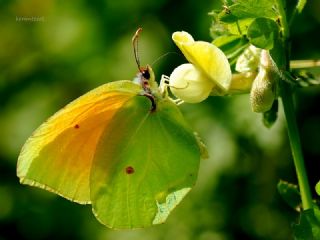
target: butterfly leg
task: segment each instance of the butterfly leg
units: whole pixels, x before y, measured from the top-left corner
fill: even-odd
[[[163,97],[167,97],[168,95],[168,90],[169,82],[170,78],[168,76],[164,75],[161,76],[160,84],[159,88],[161,93]]]
[[[177,105],[180,105],[184,103],[184,101],[180,99],[176,99],[172,101]]]
[[[169,83],[170,79],[168,76],[164,75],[161,76],[160,84],[159,88],[161,93],[164,98],[168,98],[172,101],[177,105],[179,105],[183,103],[184,103],[184,101],[180,99],[173,99],[169,97],[168,91],[168,87],[170,87],[170,81]]]

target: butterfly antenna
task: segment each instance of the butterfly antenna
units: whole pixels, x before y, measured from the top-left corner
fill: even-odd
[[[142,30],[142,28],[138,28],[133,37],[132,40],[133,47],[135,60],[139,70],[141,73],[140,61],[139,57],[138,44],[139,35]]]
[[[176,55],[184,57],[183,56],[183,55],[176,52],[168,52],[164,54],[163,54],[156,59],[156,60],[152,62],[151,66],[153,66],[165,57],[166,57],[171,54],[175,54]]]

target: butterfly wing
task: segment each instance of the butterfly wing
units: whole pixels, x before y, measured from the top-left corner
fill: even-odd
[[[112,119],[108,126],[101,135],[94,158],[91,173],[91,199],[94,213],[100,222],[112,228],[138,228],[163,223],[171,211],[189,191],[194,184],[196,180],[199,165],[200,153],[196,138],[175,104],[168,100],[161,100],[157,102],[157,107],[155,111],[151,111],[151,102],[147,97],[137,96],[127,101]]]
[[[27,141],[23,147],[18,160],[17,169],[17,173],[21,183],[39,187],[56,193],[70,200],[85,204],[90,203],[90,174],[93,156],[100,136],[117,111],[133,97],[138,94],[141,90],[140,86],[129,81],[118,81],[103,85],[91,91],[72,102],[55,114],[39,127]]]

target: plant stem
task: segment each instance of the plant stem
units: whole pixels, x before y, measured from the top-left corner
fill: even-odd
[[[291,88],[287,83],[283,82],[281,88],[281,95],[285,114],[286,118],[289,138],[292,153],[298,181],[302,202],[303,209],[306,210],[312,208],[312,199],[308,179],[301,147],[300,138],[297,125],[292,96],[292,92]]]
[[[312,197],[309,184],[302,151],[298,129],[296,119],[294,108],[292,92],[291,86],[287,83],[281,80],[280,88],[280,92],[283,104],[285,116],[286,117],[288,134],[295,167],[301,196],[303,209],[306,210],[312,208]],[[282,44],[281,48],[285,57],[281,62],[277,62],[278,67],[286,71],[290,71],[290,61],[288,40],[289,38],[289,28],[286,16],[285,6],[283,0],[276,0],[278,6],[280,17],[280,21],[282,28]],[[302,1],[298,1],[301,3]]]
[[[283,0],[276,0],[277,3],[280,16],[280,20],[279,18],[282,27],[283,37],[284,41],[287,41],[289,37],[289,28],[286,15],[285,6],[283,2]],[[289,60],[288,58],[287,60]]]
[[[319,67],[320,65],[320,60],[293,60],[291,61],[290,62],[290,67],[294,69],[301,68],[308,68]]]
[[[289,25],[291,26],[295,17],[298,13],[301,13],[307,1],[308,0],[298,0],[298,1],[295,8],[293,12],[290,20],[289,21]]]

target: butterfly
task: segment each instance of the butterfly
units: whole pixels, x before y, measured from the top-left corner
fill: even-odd
[[[93,213],[100,222],[110,228],[121,229],[141,228],[163,223],[174,208],[194,186],[197,176],[201,151],[197,138],[175,103],[168,95],[167,88],[163,83],[158,86],[151,66],[140,67],[137,49],[137,41],[140,29],[133,36],[134,53],[139,72],[133,81],[124,80],[107,83],[88,92],[70,103],[56,113],[33,132],[24,145],[18,158],[17,173],[21,183],[41,188],[57,194],[67,199],[80,204],[91,204]]]

